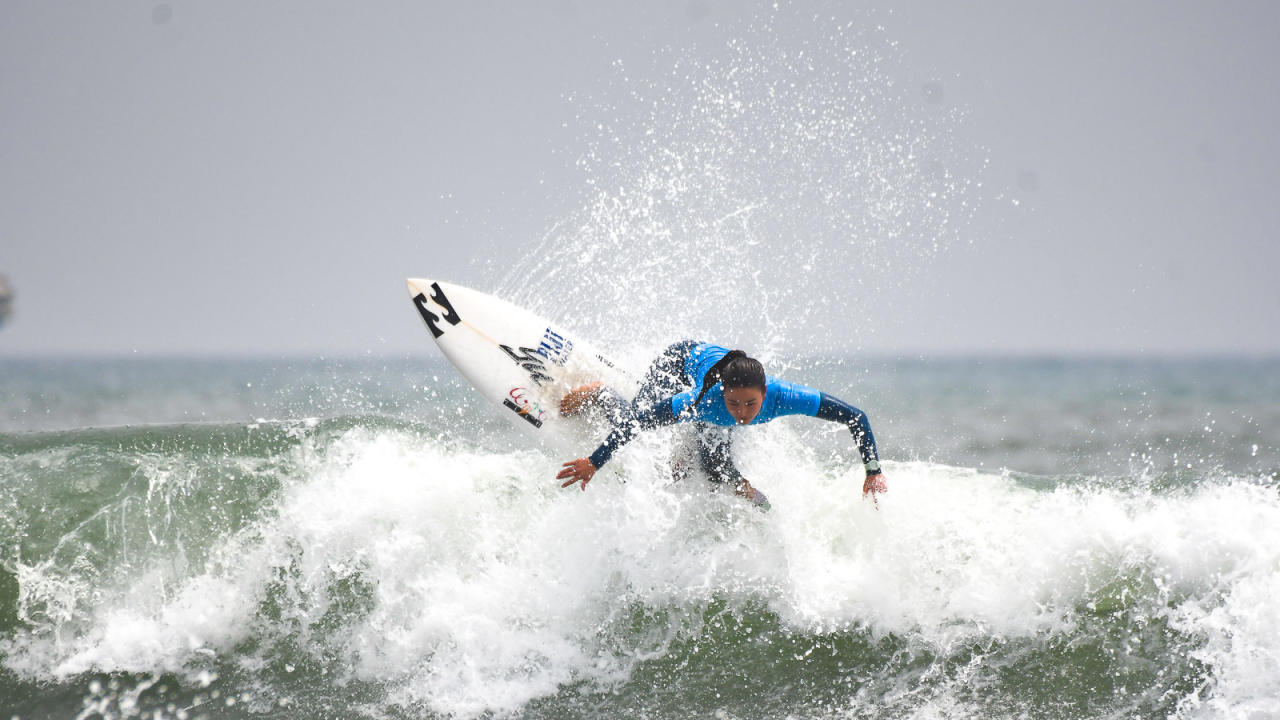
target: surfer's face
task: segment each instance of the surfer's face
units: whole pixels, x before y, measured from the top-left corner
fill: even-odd
[[[738,423],[743,425],[751,423],[760,412],[764,398],[764,391],[757,387],[746,387],[742,388],[726,388],[723,393],[725,406],[728,411]]]

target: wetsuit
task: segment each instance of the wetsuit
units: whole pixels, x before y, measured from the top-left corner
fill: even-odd
[[[651,364],[630,407],[620,404],[613,410],[614,427],[604,442],[588,459],[597,470],[610,459],[615,451],[631,439],[639,430],[685,422],[695,422],[699,429],[699,458],[702,466],[714,482],[740,484],[745,480],[731,460],[732,428],[738,425],[725,406],[722,386],[717,382],[695,406],[705,376],[712,366],[729,352],[724,347],[693,341],[681,341],[670,346]],[[875,440],[864,412],[838,399],[807,386],[780,380],[766,375],[766,390],[761,410],[750,424],[758,425],[786,415],[806,415],[845,424],[853,435],[869,476],[880,472]]]

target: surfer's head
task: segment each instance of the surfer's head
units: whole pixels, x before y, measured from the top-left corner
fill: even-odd
[[[732,350],[708,370],[695,404],[701,401],[706,392],[718,382],[723,386],[725,407],[739,424],[748,424],[753,421],[760,411],[765,397],[766,379],[762,364],[757,360],[748,356],[742,350]]]

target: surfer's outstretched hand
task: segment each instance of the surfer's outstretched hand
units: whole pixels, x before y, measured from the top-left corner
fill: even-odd
[[[580,481],[582,490],[585,490],[587,484],[597,471],[588,458],[580,458],[563,464],[563,468],[557,475],[557,479],[566,480],[562,484],[562,488],[568,487]]]
[[[863,486],[863,493],[864,497],[870,495],[874,501],[876,493],[882,493],[887,492],[887,485],[884,478],[884,474],[879,473],[867,476]]]

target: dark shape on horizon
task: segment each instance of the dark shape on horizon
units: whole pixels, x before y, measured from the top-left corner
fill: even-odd
[[[12,290],[5,276],[0,273],[0,328],[11,314],[13,294]]]

